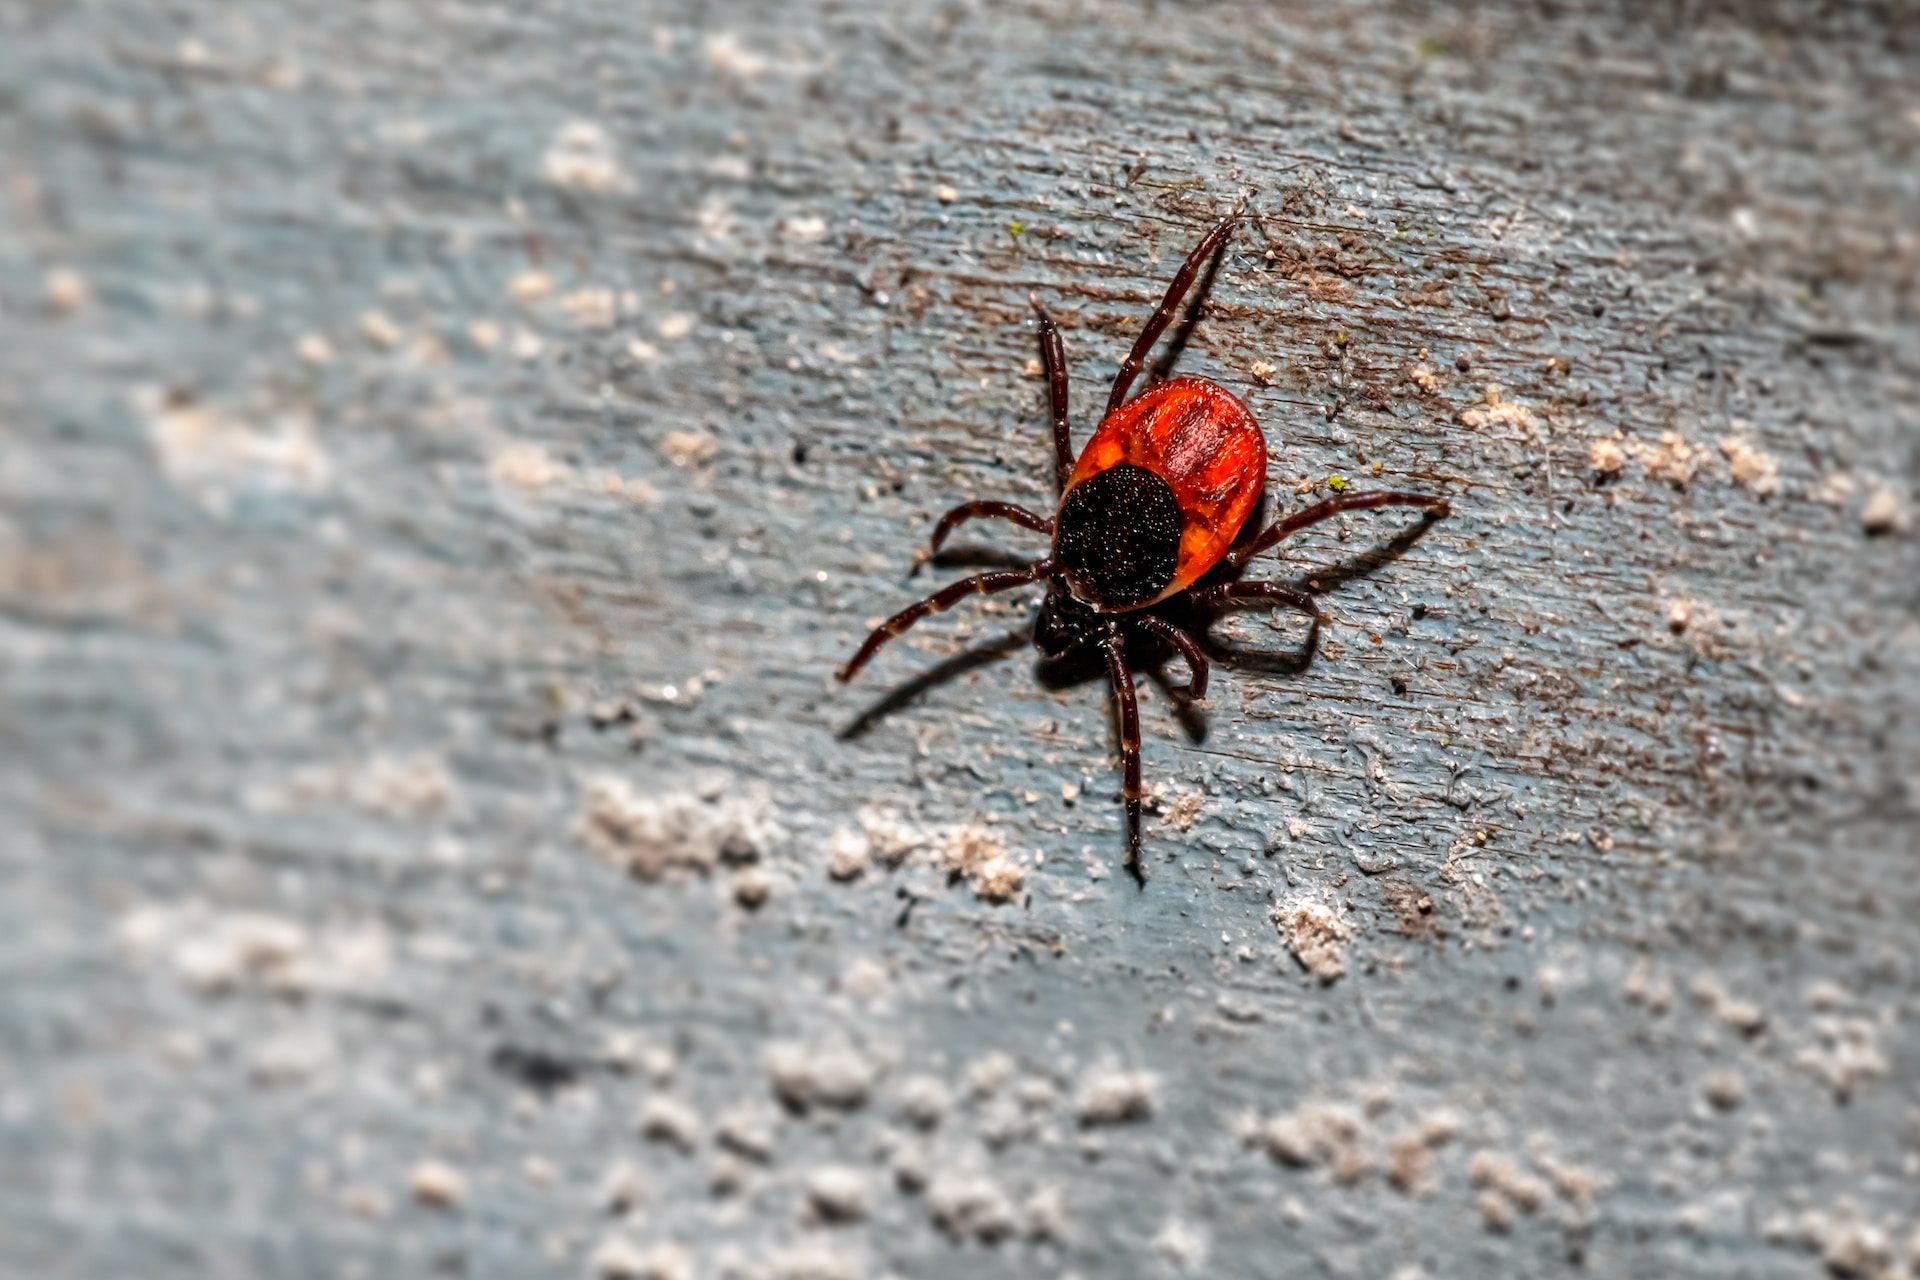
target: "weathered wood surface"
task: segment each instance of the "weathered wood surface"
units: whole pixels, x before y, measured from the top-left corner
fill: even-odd
[[[1910,524],[1919,465],[1920,57],[1912,8],[1489,8],[1029,3],[237,7],[16,4],[0,12],[0,446],[1,840],[0,1259],[32,1276],[737,1275],[1900,1275],[1920,1252],[1916,808],[1920,803],[1920,558]],[[1098,679],[1041,679],[1019,639],[1033,601],[1013,596],[924,625],[844,691],[828,677],[868,624],[954,568],[913,568],[934,513],[972,495],[1046,504],[1050,465],[1027,294],[1064,321],[1081,440],[1137,322],[1207,220],[1244,198],[1251,212],[1181,366],[1237,388],[1268,427],[1278,504],[1335,475],[1449,494],[1455,516],[1405,544],[1406,517],[1366,517],[1287,547],[1256,572],[1323,583],[1332,620],[1308,660],[1300,627],[1240,614],[1215,639],[1279,656],[1224,666],[1191,734],[1147,680],[1148,886],[1121,877],[1110,722]],[[970,839],[1020,891],[989,902],[941,863]],[[968,546],[1028,549],[1019,531],[979,528]]]

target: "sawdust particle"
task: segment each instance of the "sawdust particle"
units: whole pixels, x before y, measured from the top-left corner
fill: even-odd
[[[94,295],[88,281],[77,271],[68,267],[59,267],[48,271],[43,282],[42,297],[48,309],[58,315],[72,315],[90,306]]]
[[[866,1216],[868,1209],[868,1179],[861,1170],[836,1165],[817,1168],[808,1174],[805,1181],[805,1191],[808,1207],[821,1221],[839,1224],[858,1221]]]
[[[1512,427],[1531,437],[1537,429],[1538,421],[1531,408],[1521,402],[1511,400],[1506,397],[1505,388],[1496,383],[1488,383],[1484,389],[1484,407],[1471,408],[1461,412],[1460,421],[1465,425],[1476,429],[1494,425]]]
[[[1779,458],[1761,449],[1743,434],[1736,434],[1720,439],[1719,447],[1728,460],[1731,475],[1734,481],[1756,496],[1766,496],[1777,492],[1780,486]],[[1736,428],[1745,425],[1736,421]]]
[[[660,442],[659,452],[672,465],[684,468],[689,468],[709,462],[718,453],[718,442],[714,436],[704,431],[669,432]]]
[[[463,1204],[467,1193],[466,1179],[462,1173],[451,1165],[437,1160],[423,1160],[414,1167],[410,1176],[410,1187],[413,1198],[425,1207],[443,1210],[457,1209]]]
[[[937,1126],[944,1117],[950,1104],[949,1094],[945,1083],[935,1076],[920,1074],[902,1081],[899,1092],[899,1109],[902,1116],[914,1127],[928,1131]]]
[[[1524,1171],[1512,1156],[1489,1150],[1481,1150],[1475,1154],[1469,1164],[1468,1175],[1473,1185],[1491,1190],[1529,1216],[1545,1206],[1550,1194],[1549,1186],[1538,1177]]]
[[[691,1153],[698,1144],[700,1133],[700,1118],[688,1105],[666,1095],[653,1095],[643,1105],[640,1117],[641,1135],[650,1141],[671,1145],[684,1153]]]
[[[1004,903],[1013,899],[1024,885],[1024,873],[1010,857],[998,838],[990,829],[978,824],[965,824],[954,828],[948,833],[941,858],[949,873],[967,878],[976,896],[989,902]]]
[[[1324,983],[1332,983],[1344,974],[1343,943],[1352,936],[1352,929],[1336,910],[1324,903],[1304,898],[1292,898],[1279,904],[1269,913],[1283,943],[1303,968]]]
[[[531,308],[546,300],[552,292],[553,282],[551,275],[544,270],[530,269],[517,273],[508,284],[508,295],[518,305]]]
[[[383,350],[393,350],[400,345],[404,337],[402,330],[392,319],[379,310],[368,310],[361,315],[359,323],[362,335],[372,345]]]
[[[1363,1141],[1365,1126],[1359,1113],[1352,1108],[1324,1103],[1308,1103],[1252,1127],[1249,1140],[1264,1148],[1273,1159],[1297,1168],[1329,1167],[1338,1182],[1350,1186],[1364,1177],[1373,1167]]]
[[[541,172],[546,182],[556,188],[581,194],[600,195],[624,189],[628,182],[616,158],[612,141],[602,125],[588,120],[574,120],[563,125],[552,138],[542,157]]]
[[[843,883],[858,879],[868,866],[868,844],[865,834],[843,825],[835,830],[829,842],[827,871],[830,878]]]
[[[1108,1066],[1099,1066],[1092,1069],[1083,1077],[1075,1099],[1075,1110],[1081,1125],[1088,1127],[1145,1121],[1153,1115],[1157,1104],[1158,1081],[1153,1075],[1140,1071],[1127,1071]]]
[[[1904,530],[1907,524],[1907,516],[1899,495],[1892,486],[1883,484],[1877,487],[1861,511],[1859,519],[1863,530],[1872,535],[1881,535]]]
[[[849,1048],[814,1049],[795,1044],[776,1044],[769,1049],[763,1062],[774,1095],[795,1111],[804,1112],[816,1106],[850,1110],[866,1103],[878,1074],[878,1068],[859,1053]]]
[[[1730,1111],[1739,1107],[1744,1099],[1744,1086],[1738,1074],[1729,1070],[1717,1070],[1707,1073],[1702,1082],[1702,1094],[1715,1109],[1722,1111]]]
[[[1674,431],[1662,432],[1657,444],[1635,441],[1627,441],[1624,447],[1630,456],[1639,463],[1650,477],[1667,481],[1676,487],[1683,487],[1692,481],[1705,460],[1705,452]]]
[[[711,800],[691,791],[676,791],[657,796],[640,796],[625,779],[606,775],[587,784],[587,808],[574,825],[574,835],[591,853],[643,881],[655,881],[675,870],[705,875],[718,861],[751,862],[773,842],[778,830],[765,818],[768,802],[764,794],[750,789],[737,794],[731,784],[714,789]]]
[[[495,453],[489,465],[490,476],[497,482],[530,491],[537,491],[567,480],[571,469],[551,455],[543,445],[530,442],[521,442],[508,445]]]
[[[617,320],[616,298],[613,289],[602,287],[586,287],[571,293],[563,301],[561,305],[576,328],[598,330],[611,329]]]
[[[927,1201],[937,1227],[952,1239],[959,1240],[970,1238],[986,1244],[996,1243],[1014,1234],[1018,1221],[1013,1203],[996,1183],[978,1173],[956,1172],[937,1176],[927,1189]]]

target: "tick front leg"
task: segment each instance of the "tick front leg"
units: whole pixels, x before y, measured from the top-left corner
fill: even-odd
[[[1119,707],[1120,733],[1123,767],[1123,785],[1127,830],[1126,868],[1140,886],[1145,887],[1140,858],[1141,775],[1139,719],[1132,670],[1125,657],[1122,635],[1116,623],[1101,644],[1107,660],[1110,678]]]
[[[1189,668],[1189,683],[1183,690],[1175,689],[1195,701],[1205,699],[1210,667],[1195,641],[1182,629],[1155,615],[1143,615],[1139,620],[1142,626],[1170,643],[1181,653]]]
[[[1445,499],[1423,494],[1383,491],[1343,495],[1323,501],[1277,521],[1255,539],[1228,553],[1222,561],[1235,568],[1243,566],[1255,556],[1301,529],[1345,512],[1392,506],[1423,506],[1427,520],[1441,519],[1450,514],[1450,505]]]
[[[1037,581],[1051,574],[1054,567],[1051,561],[1043,561],[1022,570],[988,572],[958,581],[899,612],[875,629],[847,663],[837,673],[837,679],[843,683],[851,680],[884,644],[902,633],[928,614],[943,612],[962,600],[974,595],[995,593]]]
[[[1325,615],[1319,611],[1316,600],[1311,595],[1266,582],[1237,582],[1196,589],[1190,593],[1190,598],[1197,607],[1215,607],[1228,601],[1241,600],[1268,601],[1300,610],[1319,622],[1326,621]]]
[[[1068,419],[1069,397],[1069,377],[1062,340],[1055,322],[1037,301],[1029,297],[1037,314],[1044,369],[1048,384],[1051,421],[1056,453],[1057,485],[1063,493],[1074,466]]]
[[[1110,414],[1124,402],[1133,381],[1144,365],[1146,357],[1178,312],[1179,305],[1205,262],[1221,247],[1241,216],[1237,212],[1219,220],[1190,254],[1174,277],[1160,306],[1148,320],[1122,365],[1111,390],[1106,412]]]
[[[1034,531],[1051,536],[1053,532],[1053,521],[1015,504],[991,500],[979,500],[960,505],[945,514],[937,524],[930,541],[931,552],[938,554],[951,530],[969,519],[980,518],[993,518],[1004,519]]]

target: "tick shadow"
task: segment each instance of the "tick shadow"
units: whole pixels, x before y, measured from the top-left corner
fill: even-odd
[[[930,690],[969,672],[991,664],[1029,643],[1030,635],[1013,631],[960,652],[896,686],[866,708],[835,736],[843,742],[861,738],[889,716],[912,705]]]
[[[929,565],[938,570],[961,569],[1025,569],[1042,557],[993,547],[963,546],[945,548],[936,555],[919,558],[906,576],[910,580],[917,578]]]
[[[1288,585],[1301,590],[1310,590],[1317,594],[1325,594],[1349,582],[1367,577],[1403,556],[1427,534],[1440,518],[1423,514],[1419,521],[1407,527],[1386,542],[1343,558],[1327,568],[1299,575]]]

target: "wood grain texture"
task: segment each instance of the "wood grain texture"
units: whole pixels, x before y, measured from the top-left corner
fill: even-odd
[[[1032,3],[12,7],[0,13],[0,798],[0,1270],[43,1276],[1006,1276],[1903,1275],[1920,1247],[1915,853],[1920,853],[1920,446],[1920,57],[1911,8]],[[1186,247],[1240,200],[1250,211],[1179,366],[1240,394],[1267,430],[1276,511],[1350,484],[1442,492],[1454,515],[1411,540],[1411,513],[1368,514],[1286,544],[1252,573],[1317,591],[1331,622],[1240,612],[1216,624],[1210,705],[1195,718],[1146,679],[1147,889],[1121,876],[1113,729],[1099,668],[1036,671],[1019,592],[923,623],[845,690],[829,677],[871,625],[967,562],[1040,551],[1024,530],[969,524],[947,569],[915,559],[939,511],[974,497],[1049,508],[1054,464],[1028,295],[1061,321],[1083,443],[1112,372]]]

